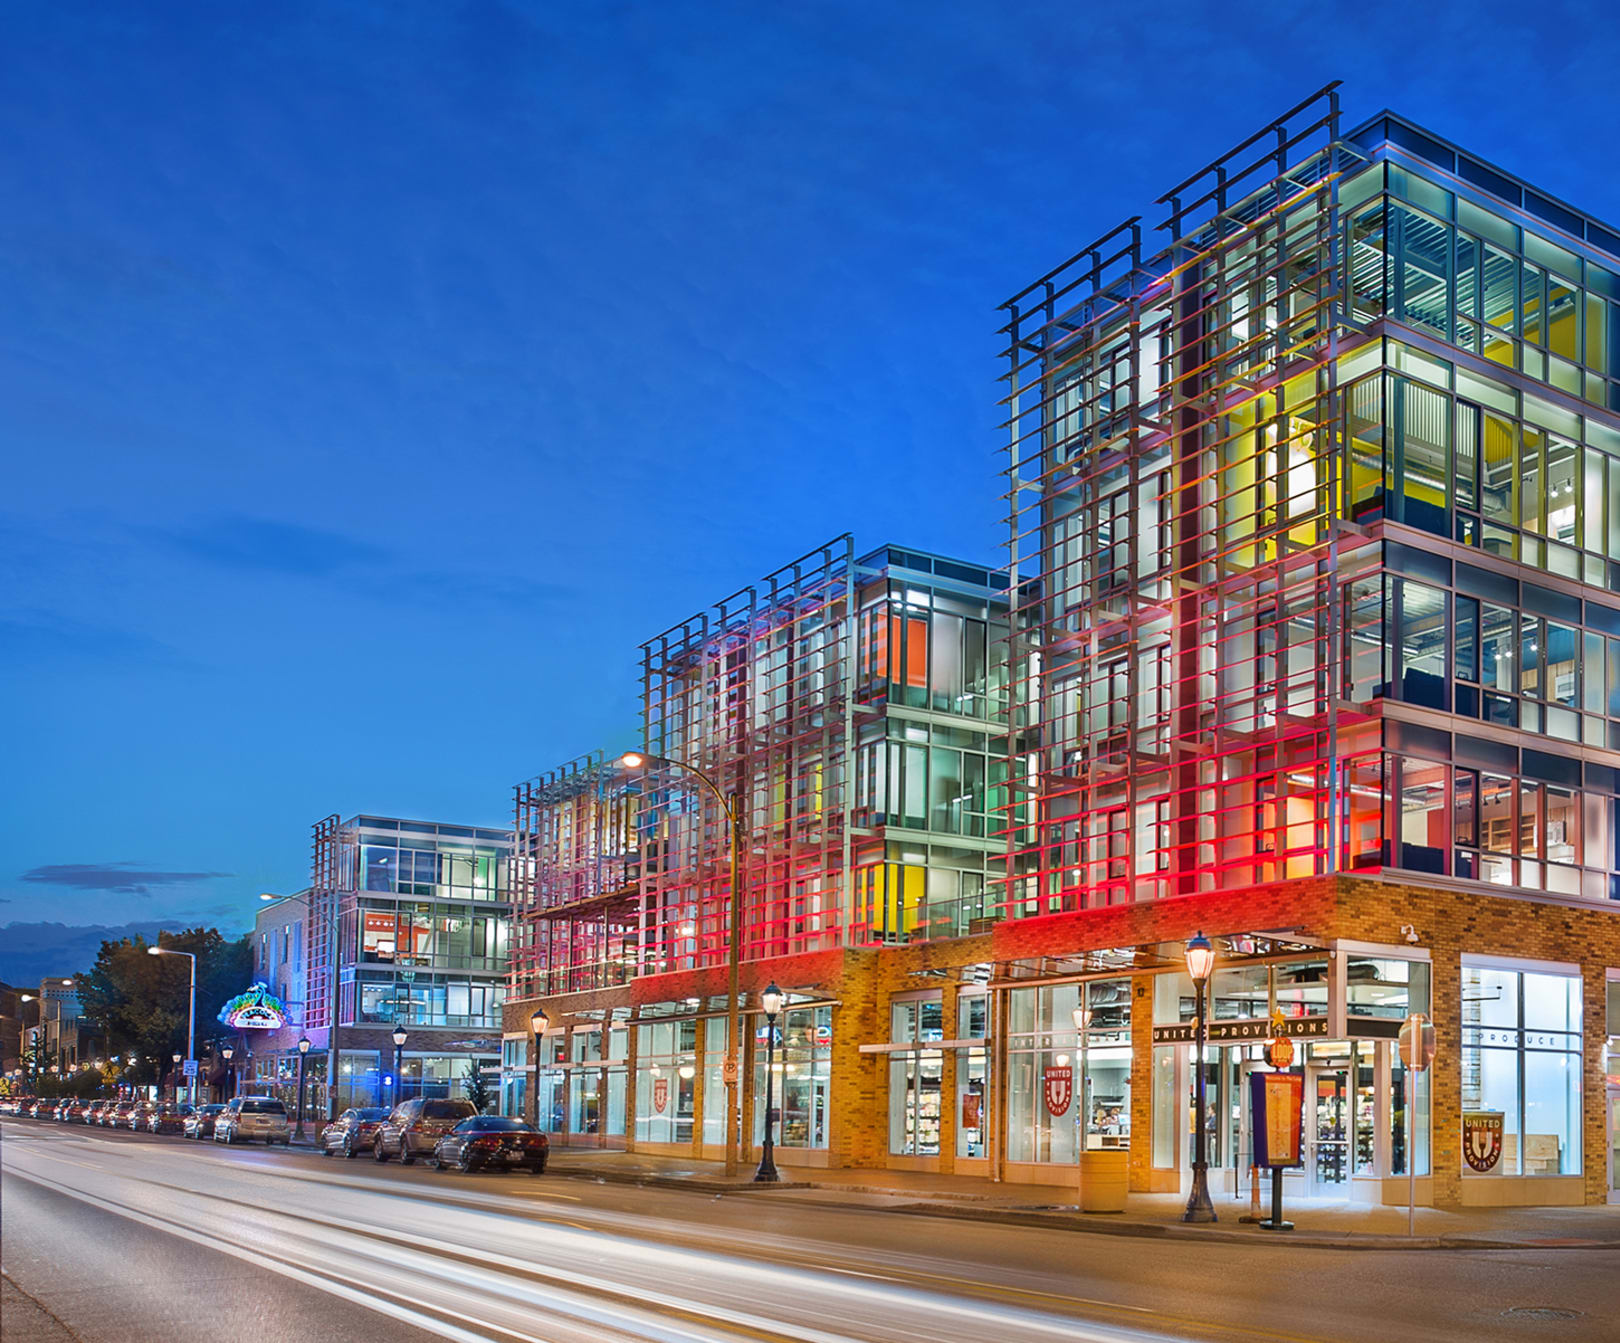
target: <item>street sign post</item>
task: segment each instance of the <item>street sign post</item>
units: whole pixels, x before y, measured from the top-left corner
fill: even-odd
[[[1436,1034],[1434,1025],[1424,1013],[1413,1013],[1406,1018],[1400,1029],[1398,1040],[1399,1056],[1407,1071],[1405,1100],[1407,1121],[1406,1163],[1408,1168],[1409,1196],[1408,1235],[1415,1236],[1415,1105],[1416,1075],[1427,1070],[1433,1062],[1436,1052]]]
[[[183,1075],[188,1079],[195,1079],[198,1075],[198,1061],[194,1058],[184,1060]]]

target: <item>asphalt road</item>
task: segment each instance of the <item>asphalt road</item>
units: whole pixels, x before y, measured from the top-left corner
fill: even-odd
[[[0,1343],[255,1343],[450,1339],[580,1343],[738,1343],[831,1343],[835,1340],[1120,1343],[1179,1338],[1274,1343],[1453,1340],[1620,1339],[1620,1255],[1612,1251],[1353,1251],[1174,1243],[824,1207],[786,1191],[716,1196],[515,1174],[463,1176],[263,1149],[242,1149],[22,1120],[1,1120],[0,1141]]]

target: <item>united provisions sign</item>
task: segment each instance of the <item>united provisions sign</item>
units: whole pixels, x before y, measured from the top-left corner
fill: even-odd
[[[1250,1041],[1258,1042],[1277,1037],[1330,1037],[1328,1017],[1284,1018],[1279,1029],[1277,1023],[1266,1020],[1212,1022],[1207,1025],[1207,1039],[1212,1043]],[[1195,1022],[1153,1027],[1153,1043],[1158,1044],[1194,1042],[1196,1034]]]

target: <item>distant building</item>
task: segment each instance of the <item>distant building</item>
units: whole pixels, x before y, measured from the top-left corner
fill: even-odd
[[[511,834],[503,830],[360,815],[343,820],[333,816],[315,825],[311,889],[265,906],[254,932],[255,972],[288,1007],[288,1027],[260,1038],[246,1081],[256,1090],[274,1090],[292,1100],[297,1078],[297,1043],[301,1035],[312,1041],[306,1061],[306,1109],[318,1115],[331,1109],[325,1081],[332,1046],[332,989],[337,995],[337,1106],[387,1104],[400,1097],[461,1095],[470,1076],[483,1073],[494,1094],[499,1068],[502,1007],[506,992],[511,909],[507,887]],[[395,1077],[395,1028],[406,1031],[400,1076]]]

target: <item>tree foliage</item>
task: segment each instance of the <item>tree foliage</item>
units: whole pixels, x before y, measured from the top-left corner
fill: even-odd
[[[468,1063],[463,1083],[466,1099],[475,1105],[480,1113],[488,1112],[493,1098],[488,1083],[478,1062],[475,1060]]]
[[[171,1054],[185,1051],[190,974],[188,961],[182,956],[150,956],[146,939],[138,937],[102,944],[93,969],[75,977],[83,1013],[104,1036],[109,1054],[136,1057],[127,1079],[142,1084],[155,1083],[170,1066]],[[161,937],[161,946],[197,956],[196,1034],[198,1046],[220,1031],[215,1018],[222,1004],[246,988],[252,971],[251,938],[226,939],[217,929],[194,928]]]

